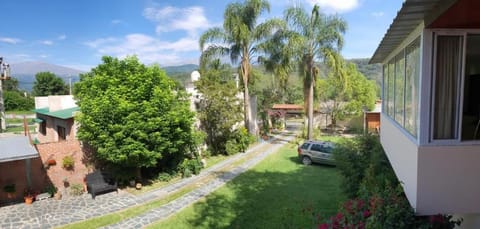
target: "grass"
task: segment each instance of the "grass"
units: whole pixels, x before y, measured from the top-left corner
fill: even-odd
[[[7,111],[4,113],[9,114],[24,115],[31,115],[36,113],[32,111]]]
[[[6,122],[10,124],[17,123],[21,123],[19,124],[23,123],[24,119],[22,118],[6,118]],[[29,124],[33,124],[34,122],[34,120],[32,119],[28,119],[27,117],[27,123]]]
[[[19,134],[24,133],[24,127],[22,126],[18,126],[14,127],[7,127],[6,132],[16,133]],[[29,126],[30,133],[34,133],[35,131],[35,126]]]
[[[316,217],[319,213],[324,219],[335,213],[339,203],[345,199],[340,190],[339,175],[334,167],[320,166],[303,166],[298,160],[295,148],[285,146],[277,153],[271,155],[256,166],[225,185],[198,202],[190,206],[173,216],[149,226],[149,228],[312,228],[316,223]]]

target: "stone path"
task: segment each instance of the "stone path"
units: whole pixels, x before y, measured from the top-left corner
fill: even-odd
[[[0,207],[0,228],[4,229],[11,228],[50,228],[104,215],[157,199],[210,175],[216,173],[222,168],[233,163],[243,157],[246,157],[267,146],[268,149],[231,170],[203,185],[191,192],[167,204],[130,219],[117,223],[106,228],[135,228],[142,227],[151,223],[162,219],[172,214],[177,212],[208,194],[256,164],[268,155],[280,148],[284,143],[292,139],[293,136],[284,137],[278,136],[270,142],[263,142],[251,148],[245,153],[237,154],[207,169],[203,170],[199,175],[188,178],[167,186],[139,195],[135,195],[122,191],[99,195],[94,201],[88,193],[78,197],[65,198],[60,201],[50,199],[41,201],[34,202],[32,205],[18,204]]]
[[[150,224],[163,219],[171,215],[176,213],[207,195],[250,168],[257,164],[270,154],[276,151],[287,142],[293,140],[294,136],[289,136],[275,141],[269,149],[261,153],[257,156],[247,161],[228,172],[226,172],[209,182],[205,185],[167,204],[140,215],[103,228],[142,228]]]

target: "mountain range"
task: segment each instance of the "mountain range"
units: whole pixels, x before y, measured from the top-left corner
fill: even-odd
[[[10,66],[11,76],[15,78],[19,81],[19,88],[27,91],[31,91],[35,80],[35,75],[39,72],[51,72],[61,78],[68,84],[71,78],[72,83],[79,81],[79,75],[86,72],[80,70],[58,65],[43,62],[31,61],[28,62],[12,63]],[[198,65],[190,64],[175,66],[170,66],[162,67],[166,72],[170,76],[175,76],[180,73],[184,74],[188,73],[188,77],[192,71],[198,69]]]

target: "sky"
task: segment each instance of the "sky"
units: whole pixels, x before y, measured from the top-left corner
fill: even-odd
[[[233,1],[209,0],[87,0],[75,1],[53,0],[16,0],[2,2],[2,20],[0,28],[0,54],[6,62],[13,63],[28,61],[41,61],[87,71],[101,62],[101,56],[108,55],[122,58],[128,55],[135,55],[145,64],[157,63],[163,66],[187,64],[197,64],[200,54],[198,39],[207,29],[223,25],[223,13],[226,5]],[[315,4],[319,5],[323,12],[330,14],[336,14],[346,20],[348,29],[344,36],[345,44],[341,54],[346,58],[370,58],[405,0],[270,0],[271,10],[261,16],[260,20],[271,18],[281,18],[285,9],[294,4],[303,6],[309,13]]]

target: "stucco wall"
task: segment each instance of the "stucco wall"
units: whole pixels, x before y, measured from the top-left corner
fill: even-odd
[[[416,144],[410,139],[395,125],[391,119],[382,114],[381,115],[381,136],[380,134],[381,143],[386,153],[398,179],[399,179],[403,186],[406,195],[412,207],[416,209],[417,203],[417,155],[418,149]]]
[[[480,213],[480,181],[479,177],[480,171],[480,145],[464,146],[423,146],[419,149],[418,168],[418,193],[417,210],[418,214],[429,214],[446,213],[465,214]]]

